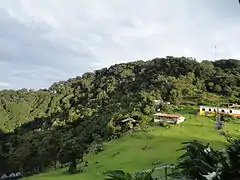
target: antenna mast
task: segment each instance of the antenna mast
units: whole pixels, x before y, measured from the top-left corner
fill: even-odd
[[[214,49],[214,60],[217,60],[217,46],[215,44]]]

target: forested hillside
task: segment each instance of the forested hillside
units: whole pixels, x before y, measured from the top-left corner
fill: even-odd
[[[93,72],[86,73],[81,76],[53,84],[49,89],[34,91],[24,89],[16,91],[10,90],[0,91],[0,125],[1,129],[0,150],[0,162],[2,173],[8,171],[19,171],[30,174],[40,172],[45,169],[51,167],[57,168],[58,164],[71,163],[70,170],[75,169],[76,161],[82,158],[84,154],[90,151],[92,146],[100,148],[102,139],[108,139],[117,133],[122,131],[122,127],[116,126],[114,121],[127,117],[133,117],[143,123],[148,122],[156,107],[152,104],[152,100],[158,99],[170,102],[175,105],[220,104],[224,102],[240,102],[240,61],[236,60],[221,60],[213,62],[208,61],[204,61],[200,63],[195,60],[183,57],[179,58],[171,57],[166,58],[158,58],[148,61],[137,61],[123,64],[119,64]]]

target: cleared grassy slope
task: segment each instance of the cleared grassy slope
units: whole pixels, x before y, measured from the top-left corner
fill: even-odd
[[[188,110],[182,111],[187,119],[183,124],[166,129],[155,125],[150,128],[151,132],[145,133],[141,132],[126,136],[118,140],[105,143],[105,150],[99,154],[93,155],[89,155],[84,159],[89,162],[89,166],[86,168],[84,173],[73,175],[65,175],[64,173],[65,169],[45,173],[31,177],[26,178],[23,180],[90,180],[103,179],[102,172],[107,171],[105,170],[121,169],[132,172],[152,168],[152,162],[159,160],[164,163],[174,163],[181,152],[177,151],[176,150],[182,147],[181,142],[189,140],[196,139],[211,143],[212,146],[217,148],[223,146],[225,140],[223,136],[220,136],[214,128],[214,121],[207,117],[198,117]],[[224,129],[235,135],[240,135],[240,133],[236,130],[240,129],[240,124],[226,123]],[[143,146],[148,146],[149,150],[142,150]],[[113,154],[119,151],[119,155],[115,156]]]
[[[0,128],[5,131],[11,131],[19,125],[32,120],[36,117],[40,116],[40,117],[44,114],[48,107],[49,101],[50,103],[51,98],[50,94],[46,92],[34,92],[23,92],[20,95],[15,93],[15,94],[9,97],[5,95],[0,96]]]

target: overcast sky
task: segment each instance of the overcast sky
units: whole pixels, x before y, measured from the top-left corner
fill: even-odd
[[[214,46],[217,46],[216,52],[216,58],[235,58],[240,59],[240,6],[237,0],[0,0],[0,89],[39,88],[46,88],[56,81],[63,80],[80,75],[85,72],[122,62],[151,59],[157,57],[164,57],[168,55],[194,57],[198,59],[215,59]]]

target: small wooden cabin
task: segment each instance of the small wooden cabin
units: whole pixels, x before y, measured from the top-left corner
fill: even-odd
[[[139,121],[132,118],[125,118],[127,119],[123,119],[116,121],[116,125],[120,125],[121,127],[128,126],[128,128],[132,129],[134,127],[138,124],[139,124]]]

